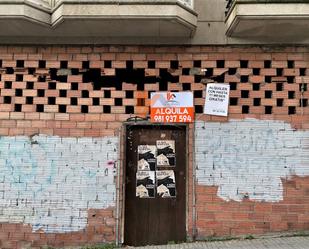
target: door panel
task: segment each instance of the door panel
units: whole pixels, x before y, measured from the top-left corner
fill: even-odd
[[[186,237],[185,223],[186,219],[186,161],[186,130],[184,126],[165,126],[151,125],[143,126],[137,125],[127,126],[126,157],[126,182],[125,205],[125,244],[135,246],[157,244],[164,244],[170,241],[185,241]],[[136,178],[138,154],[137,149],[139,145],[156,145],[157,140],[175,140],[175,151],[176,167],[165,166],[157,167],[157,170],[174,170],[176,187],[176,197],[162,198],[156,194],[154,198],[142,198],[136,197]]]

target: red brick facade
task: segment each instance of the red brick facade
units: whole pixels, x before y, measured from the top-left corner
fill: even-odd
[[[209,122],[227,122],[231,119],[255,118],[261,120],[280,120],[291,124],[295,129],[309,130],[308,90],[309,80],[308,61],[309,49],[305,47],[268,47],[186,46],[157,47],[143,46],[75,46],[26,47],[2,46],[0,50],[1,79],[0,84],[0,136],[32,136],[36,134],[65,137],[97,137],[114,136],[121,137],[123,122],[131,117],[138,116],[144,118],[149,115],[150,93],[157,91],[193,91],[196,120],[203,120]],[[217,186],[211,187],[196,185],[196,207],[193,207],[193,191],[194,125],[191,124],[189,138],[188,213],[187,217],[188,235],[197,237],[251,234],[260,234],[271,232],[309,229],[309,177],[295,177],[284,181],[284,200],[277,203],[256,202],[248,200],[240,202],[227,202],[217,197]],[[104,210],[88,210],[88,227],[82,231],[62,234],[38,232],[32,232],[31,225],[1,223],[0,248],[21,248],[26,245],[37,247],[45,245],[58,246],[92,244],[102,242],[114,242],[116,238],[115,207]],[[203,115],[206,82],[224,82],[230,84],[230,102],[228,118]],[[193,69],[207,69],[206,72],[193,74]],[[195,210],[197,221],[192,219]],[[196,226],[197,234],[193,234]]]

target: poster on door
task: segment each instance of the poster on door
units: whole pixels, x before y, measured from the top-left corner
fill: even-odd
[[[159,170],[157,171],[156,172],[156,177],[157,193],[160,197],[165,198],[177,197],[176,196],[176,192],[175,175],[173,170]]]
[[[156,141],[157,149],[157,155],[156,159],[157,163],[157,166],[169,166],[174,167],[176,162],[175,155],[175,141],[173,140],[158,140]]]
[[[155,171],[137,171],[136,176],[136,197],[143,198],[154,198],[155,196]]]
[[[156,161],[157,147],[154,145],[139,145],[138,148],[138,170],[149,170],[154,171],[156,167]]]

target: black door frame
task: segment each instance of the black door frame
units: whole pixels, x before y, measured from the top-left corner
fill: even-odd
[[[143,127],[147,126],[170,127],[179,127],[184,128],[185,134],[185,138],[187,146],[186,147],[186,159],[185,166],[186,170],[185,193],[185,223],[186,237],[188,236],[188,232],[189,206],[188,208],[189,200],[188,194],[189,192],[189,145],[189,124],[185,123],[151,123],[150,121],[142,120],[140,121],[128,121],[123,123],[122,130],[122,137],[121,141],[122,153],[122,168],[121,172],[122,176],[121,182],[122,186],[121,189],[122,193],[121,196],[122,202],[121,207],[121,218],[119,228],[115,229],[119,231],[120,235],[116,232],[117,236],[116,240],[120,241],[119,245],[120,244],[124,244],[124,240],[125,236],[124,232],[125,228],[125,209],[126,185],[125,181],[126,175],[126,166],[127,162],[126,159],[127,141],[127,137],[128,127],[133,126],[138,126]]]

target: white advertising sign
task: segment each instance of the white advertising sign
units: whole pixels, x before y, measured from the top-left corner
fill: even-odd
[[[228,84],[212,83],[211,84],[207,84],[206,95],[204,110],[205,114],[221,116],[227,116],[228,114],[229,93],[230,87]]]

